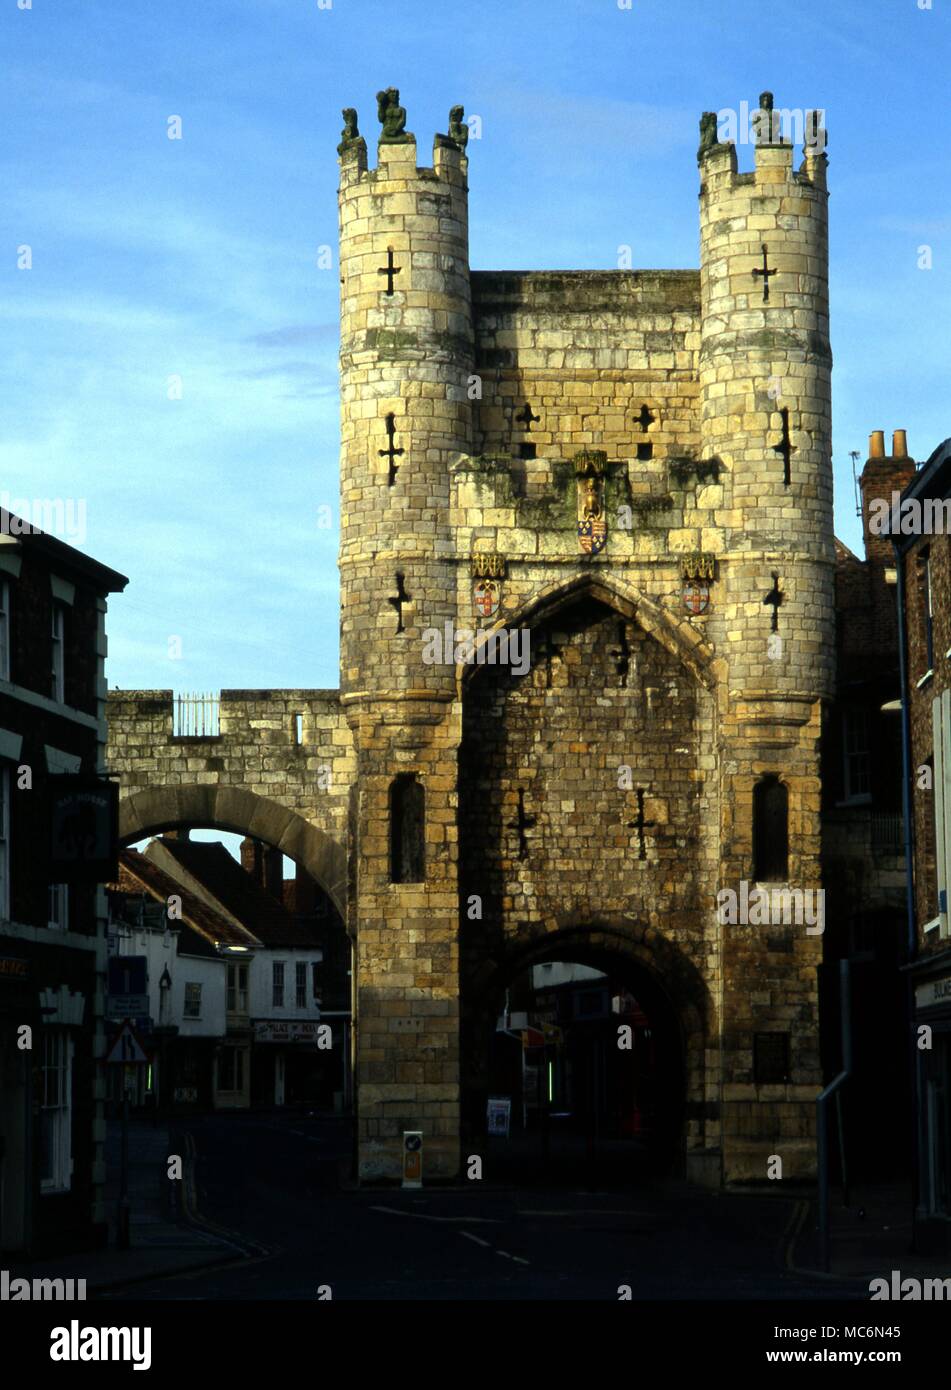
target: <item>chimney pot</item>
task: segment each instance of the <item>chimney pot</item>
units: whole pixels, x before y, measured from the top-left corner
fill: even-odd
[[[904,458],[908,457],[906,435],[906,431],[902,429],[893,431],[893,437],[892,458]]]
[[[872,431],[869,437],[869,459],[884,458],[885,454],[884,439],[884,431],[880,430]]]

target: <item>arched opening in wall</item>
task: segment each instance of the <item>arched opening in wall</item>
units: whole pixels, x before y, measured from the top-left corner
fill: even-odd
[[[390,880],[394,883],[411,883],[424,881],[425,875],[425,791],[415,773],[398,774],[391,784],[389,795],[390,842]]]
[[[615,1186],[660,1173],[681,1171],[684,1146],[685,1086],[684,1051],[678,1014],[659,980],[648,969],[619,952],[585,950],[576,933],[570,946],[553,947],[513,970],[497,972],[469,1017],[463,1035],[464,1115],[473,1152],[484,1155],[486,1177],[533,1185],[576,1181]]]
[[[351,1103],[351,947],[337,904],[301,859],[293,858],[273,842],[216,825],[182,825],[180,820],[172,827],[154,825],[162,834],[125,833],[117,880],[107,886],[110,1006],[106,1032],[115,1032],[131,1010],[148,1050],[149,1064],[140,1068],[134,1104],[145,1112],[162,1115],[268,1109],[326,1115],[342,1155],[348,1152]],[[109,1099],[116,1108],[121,1098],[117,1080]]]
[[[755,784],[753,790],[753,880],[757,882],[785,882],[788,878],[788,790],[776,774],[768,774]]]

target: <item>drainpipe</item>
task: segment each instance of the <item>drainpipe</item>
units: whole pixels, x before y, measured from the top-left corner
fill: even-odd
[[[914,835],[912,779],[913,775],[910,718],[910,699],[906,655],[906,612],[905,577],[903,559],[897,542],[893,540],[893,551],[896,567],[896,592],[901,700],[903,781],[902,802],[905,833],[907,929],[906,952],[908,965],[917,957],[917,934],[914,889]],[[919,1203],[919,1068],[914,1026],[914,985],[912,973],[906,969],[905,973],[909,1058],[911,1077],[913,1231]]]

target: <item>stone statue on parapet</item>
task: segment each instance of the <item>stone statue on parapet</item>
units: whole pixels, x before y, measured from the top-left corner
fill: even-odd
[[[763,92],[760,97],[759,109],[753,118],[757,143],[762,144],[782,143],[781,136],[778,131],[774,131],[775,122],[774,117],[774,97],[772,92]]]
[[[463,121],[464,106],[456,105],[451,108],[449,114],[449,138],[461,151],[465,151],[469,137],[469,128]]]
[[[342,154],[349,148],[362,139],[359,133],[357,111],[353,108],[343,108],[342,113],[344,121],[344,126],[341,136],[341,141],[337,148],[338,154]]]
[[[406,132],[406,110],[399,105],[399,90],[394,87],[377,93],[378,111],[378,118],[382,126],[379,143],[406,143],[413,139],[412,133]]]
[[[719,147],[717,114],[713,112],[703,112],[700,121],[700,144],[697,156],[699,162],[711,151]]]

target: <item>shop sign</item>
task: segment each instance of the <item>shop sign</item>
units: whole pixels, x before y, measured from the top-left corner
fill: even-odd
[[[917,986],[916,991],[916,1005],[918,1009],[934,1008],[944,1006],[951,1006],[951,976],[947,976],[940,979],[928,981]]]

